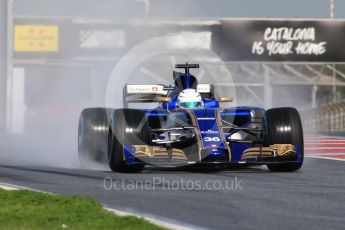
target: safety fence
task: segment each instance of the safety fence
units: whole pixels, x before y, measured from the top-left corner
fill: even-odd
[[[344,101],[328,105],[327,105],[313,109],[305,110],[300,111],[304,128],[306,132],[322,133],[329,132],[345,132],[345,101]]]

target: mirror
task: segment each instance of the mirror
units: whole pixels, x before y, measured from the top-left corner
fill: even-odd
[[[219,97],[219,102],[233,102],[233,98],[231,97]]]
[[[171,100],[171,98],[167,97],[156,97],[155,100],[157,102],[170,102]]]

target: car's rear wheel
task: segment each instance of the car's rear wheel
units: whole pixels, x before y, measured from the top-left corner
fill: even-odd
[[[83,110],[81,114],[79,119],[78,132],[78,147],[79,157],[80,163],[82,167],[89,167],[93,163],[101,163],[103,164],[107,162],[108,146],[108,142],[107,144],[109,129],[109,124],[107,116],[107,112],[111,114],[112,109],[100,108],[88,108]]]
[[[109,145],[109,165],[112,170],[116,172],[138,172],[142,171],[144,167],[144,163],[138,164],[134,159],[130,160],[128,156],[126,156],[124,146],[143,145],[147,145],[149,142],[149,134],[145,112],[139,110],[131,109],[119,109],[114,111],[112,116],[111,123],[111,129],[109,133],[108,143]]]
[[[296,162],[280,163],[276,163],[268,164],[267,166],[271,171],[278,172],[288,172],[295,171],[301,168],[303,163],[304,153],[304,148],[303,133],[301,121],[298,111],[294,108],[276,108],[267,110],[265,115],[266,117],[267,128],[266,141],[267,146],[275,144],[294,144],[297,148],[296,150],[298,158]]]

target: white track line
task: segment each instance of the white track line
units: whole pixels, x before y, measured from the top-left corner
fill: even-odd
[[[328,136],[321,136],[319,137],[305,137],[306,140],[319,140],[324,139],[339,140],[345,140],[345,137]]]
[[[324,147],[321,145],[328,145],[326,147],[330,145],[335,145],[344,146],[345,148],[345,143],[322,143],[316,142],[318,143],[314,142],[316,143],[311,143],[305,144],[303,145],[312,146],[317,145],[321,147]]]
[[[328,150],[345,150],[345,146],[343,147],[307,147],[303,149],[308,150],[323,150],[321,149]]]
[[[201,228],[194,226],[189,227],[181,225],[181,224],[172,223],[164,220],[165,221],[158,219],[160,218],[152,217],[150,215],[134,213],[111,208],[104,207],[104,209],[113,213],[116,215],[121,216],[135,216],[139,218],[142,218],[148,221],[153,224],[160,226],[167,229],[176,230],[188,230],[201,229]]]
[[[27,190],[37,192],[49,194],[52,194],[53,196],[53,193],[41,191],[42,190],[37,190],[32,188],[21,186],[16,185],[7,183],[0,182],[0,188],[9,188],[6,190]]]
[[[305,140],[306,143],[311,143],[326,142],[335,142],[344,143],[345,141],[345,140],[335,139],[321,139],[317,140]]]
[[[9,190],[7,191],[19,190],[19,188],[15,187],[14,186],[2,183],[0,183],[0,189]]]
[[[323,156],[327,155],[336,156],[344,156],[345,154],[345,153],[334,153],[328,152],[326,153],[309,153],[305,155],[310,156]]]
[[[345,161],[345,159],[333,158],[328,157],[316,156],[307,156],[305,157],[313,158],[322,159],[329,160],[344,161]]]

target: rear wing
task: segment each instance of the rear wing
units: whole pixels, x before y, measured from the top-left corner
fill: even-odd
[[[169,92],[175,90],[175,87],[156,84],[148,85],[143,85],[135,84],[137,85],[128,84],[123,87],[123,99],[124,107],[127,108],[129,103],[148,103],[157,102],[156,98],[158,97],[167,96]],[[202,98],[214,98],[214,88],[213,84],[198,84],[197,91],[201,94]]]

